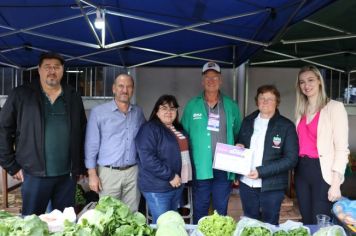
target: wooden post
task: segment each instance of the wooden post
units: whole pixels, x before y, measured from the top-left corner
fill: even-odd
[[[8,186],[7,177],[7,173],[3,168],[2,170],[2,191],[3,203],[3,207],[2,205],[3,209],[9,208],[8,207]]]

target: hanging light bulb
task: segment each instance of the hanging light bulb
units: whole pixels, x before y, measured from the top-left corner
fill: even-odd
[[[105,26],[105,22],[100,9],[98,8],[96,11],[96,18],[94,24],[97,29],[103,29]]]

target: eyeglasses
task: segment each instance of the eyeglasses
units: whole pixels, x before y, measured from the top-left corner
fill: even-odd
[[[159,109],[164,112],[176,112],[177,110],[177,108],[175,107],[161,106],[160,105]]]
[[[258,97],[258,101],[263,102],[265,102],[270,103],[275,101],[275,98],[268,98],[262,97]]]
[[[62,69],[62,66],[57,65],[53,66],[46,65],[42,67],[45,71],[49,72],[53,70],[56,71],[58,71]]]

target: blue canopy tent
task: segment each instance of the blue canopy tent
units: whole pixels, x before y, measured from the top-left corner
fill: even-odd
[[[237,66],[247,60],[260,49],[273,44],[278,41],[288,27],[305,18],[334,1],[330,0],[200,0],[177,1],[173,0],[91,0],[64,0],[60,1],[46,0],[2,0],[0,4],[0,66],[7,66],[17,68],[32,69],[37,65],[39,54],[45,51],[53,50],[63,55],[68,66],[97,65],[131,68],[145,65],[150,66],[200,66],[204,61],[214,60],[226,67]],[[103,19],[106,24],[102,30],[94,28],[94,22],[98,18]]]

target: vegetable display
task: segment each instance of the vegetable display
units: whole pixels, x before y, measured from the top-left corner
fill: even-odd
[[[160,226],[165,225],[172,224],[179,225],[184,227],[185,225],[185,223],[181,215],[175,211],[168,211],[158,217],[157,222],[157,227],[160,228]]]
[[[271,229],[270,230],[270,225],[262,222],[258,220],[247,217],[242,217],[242,219],[238,222],[236,231],[234,235],[235,236],[241,236],[239,235],[246,236],[272,236],[273,233]]]
[[[3,236],[26,236],[30,235],[41,236],[50,236],[47,224],[41,220],[38,216],[35,215],[27,216],[23,218],[15,216],[9,215],[8,216],[1,219],[0,228],[0,235]],[[6,215],[2,214],[2,216]]]
[[[272,234],[269,230],[264,227],[245,227],[240,235],[241,236],[272,236]]]
[[[343,228],[339,226],[335,225],[333,226],[326,227],[319,229],[315,234],[314,232],[313,236],[346,236],[346,234]]]
[[[157,222],[157,229],[156,236],[188,236],[188,234],[185,228],[185,223],[181,215],[178,213],[174,211],[168,211],[158,217]]]
[[[0,211],[0,236],[105,236],[154,236],[154,230],[146,224],[146,218],[140,213],[132,213],[127,205],[116,199],[111,197],[102,197],[99,201],[95,209],[89,210],[82,215],[77,224],[66,220],[64,222],[64,230],[59,232],[51,233],[49,232],[48,225],[37,216],[35,215],[27,216],[23,218],[15,216],[3,211]]]
[[[79,220],[77,225],[78,229],[78,233],[82,229],[86,230],[90,229],[91,235],[98,236],[104,235],[111,236],[132,236],[130,235],[139,236],[154,236],[154,230],[147,225],[145,216],[138,212],[132,213],[127,205],[123,203],[119,200],[109,196],[101,197],[94,210],[89,212],[91,213],[83,214]],[[65,230],[73,230],[73,227],[69,225],[70,227],[65,228]],[[73,234],[73,236],[82,236],[79,234]]]
[[[181,215],[174,211],[169,211],[161,215],[157,220],[157,231],[146,224],[146,219],[144,215],[138,212],[132,213],[127,205],[113,197],[106,196],[101,198],[95,208],[88,210],[80,217],[76,223],[65,220],[63,229],[59,232],[54,232],[49,230],[48,224],[39,217],[34,215],[24,217],[14,216],[6,211],[0,210],[0,236],[188,236],[189,228],[185,223]],[[310,230],[298,222],[285,222],[278,227],[253,219],[244,216],[237,224],[232,217],[219,215],[215,210],[213,215],[207,216],[199,220],[197,227],[193,229],[196,236],[301,236],[310,236]],[[340,226],[334,225],[320,229],[312,236],[346,236],[345,230]],[[354,202],[345,202],[334,205],[334,213],[340,213],[340,207],[345,207],[346,203],[351,204],[353,210]]]
[[[287,232],[283,230],[280,230],[275,232],[274,231],[273,236],[288,236],[289,235],[288,232]]]
[[[273,233],[273,236],[310,236],[310,234],[308,230],[306,228],[302,227],[296,227],[298,228],[287,230],[289,231],[281,230],[277,231]]]
[[[292,229],[288,231],[288,235],[291,236],[309,236],[310,234],[308,230],[306,228],[302,227],[297,227],[299,228]]]
[[[9,218],[7,217],[11,217],[13,216],[9,213],[3,210],[0,210],[0,219]]]
[[[233,235],[234,232],[236,227],[236,223],[232,217],[228,216],[223,216],[219,215],[215,210],[214,214],[210,216],[205,217],[199,220],[198,225],[198,229],[202,232],[204,236],[228,236]]]

